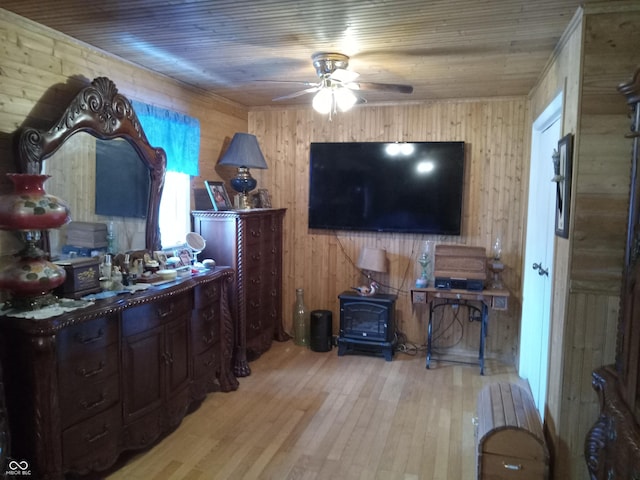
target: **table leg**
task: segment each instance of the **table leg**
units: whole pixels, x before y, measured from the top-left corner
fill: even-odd
[[[480,344],[479,352],[480,370],[480,374],[484,376],[484,362],[485,344],[485,340],[487,332],[488,316],[488,308],[486,304],[482,303],[481,323]]]
[[[427,332],[427,343],[426,364],[426,368],[429,369],[430,365],[432,350],[432,331],[433,309],[433,303],[430,303],[429,310],[429,316]]]

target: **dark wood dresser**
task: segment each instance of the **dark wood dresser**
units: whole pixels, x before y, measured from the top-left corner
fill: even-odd
[[[232,372],[233,327],[228,298],[235,272],[228,267],[220,267],[215,270],[153,287],[145,291],[98,300],[92,305],[46,319],[0,317],[0,339],[7,400],[7,408],[12,436],[11,459],[28,464],[34,479],[63,479],[66,473],[85,474],[109,469],[123,451],[147,447],[174,429],[188,412],[197,408],[208,392],[216,390],[229,391],[237,389],[239,383]]]
[[[631,82],[622,85],[618,88],[626,98],[631,110],[631,132],[627,134],[631,141],[631,183],[628,226],[626,241],[616,356],[616,364],[599,368],[594,371],[592,383],[600,399],[600,415],[587,436],[585,443],[585,456],[591,478],[600,480],[627,479],[640,479],[640,311],[638,303],[640,299],[640,181],[638,177],[640,165],[640,69],[638,69]]]
[[[283,219],[287,209],[253,209],[249,210],[219,211],[192,211],[193,229],[206,240],[206,247],[199,255],[200,259],[211,258],[219,264],[230,265],[236,272],[236,276],[232,298],[232,308],[238,324],[234,365],[235,376],[246,376],[250,374],[250,368],[247,362],[255,359],[270,348],[273,339],[284,341],[290,338],[284,330],[282,320],[282,237]]]

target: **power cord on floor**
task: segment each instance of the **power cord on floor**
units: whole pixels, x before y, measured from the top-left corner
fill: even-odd
[[[395,331],[395,337],[396,343],[395,350],[396,352],[403,353],[408,355],[415,356],[420,352],[426,350],[426,346],[419,346],[413,343],[408,341],[406,335],[399,331]]]

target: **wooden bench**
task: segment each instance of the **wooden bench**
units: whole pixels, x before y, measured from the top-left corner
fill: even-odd
[[[514,384],[504,383],[494,383],[485,386],[479,394],[477,404],[477,425],[476,436],[478,480],[503,480],[507,479],[528,480],[538,479],[545,480],[549,478],[549,455],[545,441],[539,414],[535,407],[531,392]]]

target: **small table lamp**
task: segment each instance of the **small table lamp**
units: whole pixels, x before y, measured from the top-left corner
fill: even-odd
[[[254,135],[247,133],[235,133],[231,143],[219,162],[219,165],[223,165],[234,166],[238,168],[237,174],[230,182],[231,187],[239,194],[240,200],[239,209],[247,209],[251,208],[246,194],[256,188],[258,182],[250,175],[249,168],[268,169],[267,165],[258,143],[257,139]]]
[[[371,296],[376,294],[379,288],[379,284],[373,280],[372,280],[370,272],[378,272],[383,273],[387,271],[387,266],[386,251],[383,249],[372,247],[364,247],[361,252],[356,266],[367,274],[367,278],[369,282],[368,286],[355,287],[359,294],[365,296]]]

